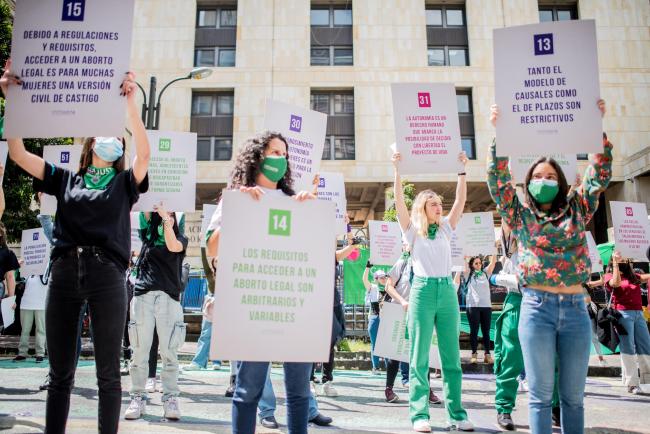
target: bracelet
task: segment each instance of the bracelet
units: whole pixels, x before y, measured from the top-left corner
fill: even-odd
[[[466,172],[462,172],[457,174],[459,175],[457,176],[465,176],[466,174]]]

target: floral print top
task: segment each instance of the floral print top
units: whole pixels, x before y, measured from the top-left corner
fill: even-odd
[[[591,162],[585,173],[581,186],[567,198],[567,206],[551,215],[530,207],[519,200],[512,180],[507,157],[496,157],[496,141],[493,141],[488,154],[488,186],[492,197],[502,218],[512,229],[518,240],[518,273],[525,285],[533,287],[536,285],[561,287],[577,285],[588,279],[591,271],[591,266],[584,230],[598,206],[598,195],[606,189],[611,178],[612,146],[609,142],[605,145],[603,153],[590,155]]]

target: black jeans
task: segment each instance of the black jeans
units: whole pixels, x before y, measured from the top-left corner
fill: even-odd
[[[467,315],[470,327],[470,342],[472,353],[476,353],[478,348],[478,331],[480,326],[484,351],[490,354],[490,335],[489,335],[491,324],[491,319],[492,309],[489,307],[469,307],[467,310]]]
[[[333,381],[334,358],[335,346],[330,347],[329,360],[323,363],[322,376],[322,382],[323,384],[329,381]],[[315,362],[312,366],[311,375],[311,381],[315,381],[315,369],[317,364]]]
[[[79,316],[82,308],[87,303],[93,325],[92,330],[99,393],[98,416],[98,433],[117,433],[120,415],[121,397],[120,352],[127,307],[127,295],[123,270],[100,250],[88,247],[83,247],[53,261],[46,306],[46,330],[50,367],[50,379],[46,407],[46,434],[64,434],[70,406],[70,395],[74,379],[77,361],[77,341],[79,333]]]

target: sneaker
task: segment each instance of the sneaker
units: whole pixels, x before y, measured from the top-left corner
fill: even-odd
[[[213,363],[212,366],[212,370],[217,371],[219,371],[221,368],[221,364],[219,363]]]
[[[478,363],[478,354],[476,353],[472,353],[470,360],[470,363],[473,364],[474,364]]]
[[[493,360],[490,354],[488,353],[486,353],[484,357],[484,363],[487,364],[492,364],[493,362]]]
[[[310,391],[312,395],[314,398],[317,397],[317,390],[316,383],[314,382],[310,382]]]
[[[164,418],[171,420],[179,420],[181,416],[179,404],[177,396],[171,396],[163,403],[164,413]]]
[[[339,396],[337,391],[334,387],[331,381],[324,383],[323,388],[323,393],[328,397],[335,397]]]
[[[606,367],[607,365],[606,361],[603,359],[599,359],[599,366],[602,367]]]
[[[203,369],[202,367],[197,364],[192,362],[192,363],[183,366],[182,369],[184,371],[199,371]]]
[[[435,369],[434,376],[433,374],[434,378],[441,378],[442,374],[441,375],[441,370],[439,369]]]
[[[439,397],[438,398],[431,387],[429,390],[429,404],[436,405],[438,405],[442,403],[442,402]]]
[[[152,393],[156,391],[156,379],[154,378],[147,378],[145,386],[145,391],[149,393]]]
[[[431,427],[429,421],[425,419],[420,419],[413,422],[413,430],[417,432],[431,432]]]
[[[372,372],[371,370],[372,375],[381,375],[381,371],[380,370],[376,368],[372,368]]]
[[[236,377],[235,375],[231,375],[230,378],[230,383],[225,393],[225,397],[232,398],[234,395],[235,385]]]
[[[639,387],[635,386],[629,386],[628,389],[628,393],[632,394],[637,395],[641,394]]]
[[[279,425],[277,421],[274,416],[268,416],[270,417],[260,418],[260,423],[263,427],[271,429],[278,429]]]
[[[553,426],[557,427],[561,427],[561,411],[560,407],[552,407],[552,422]]]
[[[509,431],[513,431],[515,430],[515,426],[510,414],[505,413],[501,414],[500,412],[497,417],[497,422],[499,426],[505,430]]]
[[[127,420],[136,420],[145,414],[146,404],[145,400],[141,396],[137,396],[132,398],[130,403],[128,407],[125,412],[124,417]]]
[[[529,388],[528,387],[528,383],[526,379],[525,378],[520,380],[519,381],[519,391],[524,392],[528,392]]]
[[[120,371],[121,375],[128,375],[130,371],[130,361],[125,359],[125,360],[122,361],[121,369]]]
[[[332,422],[333,421],[331,417],[329,417],[325,416],[320,413],[318,413],[315,417],[309,420],[309,422],[314,424],[318,426],[329,426]]]
[[[402,386],[406,389],[408,390],[409,388],[410,383],[409,380],[402,380]]]
[[[465,432],[474,431],[474,425],[468,420],[463,420],[459,421],[454,421],[448,422],[448,426],[450,430],[465,431]]]
[[[385,390],[385,398],[386,402],[391,403],[395,403],[399,401],[399,399],[398,395],[394,393],[392,387],[386,387]]]
[[[39,387],[39,390],[42,391],[47,390],[49,387],[50,382],[50,378],[49,374],[48,374],[43,382]]]
[[[38,363],[42,363],[44,361],[44,357],[42,356],[36,356],[35,358],[35,362]]]
[[[15,362],[24,361],[28,358],[22,355],[17,355],[13,360]]]

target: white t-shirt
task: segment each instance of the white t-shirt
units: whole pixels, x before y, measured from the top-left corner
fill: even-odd
[[[410,277],[412,266],[410,256],[405,258],[401,256],[391,269],[388,274],[395,289],[404,300],[408,301],[410,294]],[[391,302],[398,303],[397,299],[392,299]]]
[[[467,283],[467,288],[466,307],[491,307],[491,296],[490,287],[487,274],[484,271],[481,276],[471,275]]]
[[[26,279],[24,295],[23,295],[20,308],[23,310],[45,310],[45,303],[48,289],[48,285],[43,283],[41,280],[41,276],[33,275]]]
[[[222,220],[222,201],[220,201],[218,205],[213,214],[209,224],[205,232],[215,231],[221,228]],[[260,187],[269,197],[283,197],[288,196],[280,189],[271,189]]]
[[[448,218],[449,217],[445,217],[438,229],[435,239],[431,240],[417,234],[414,226],[411,222],[408,228],[403,234],[411,247],[411,256],[414,275],[420,277],[447,277],[451,276],[452,270],[452,262],[450,242],[453,231]]]

